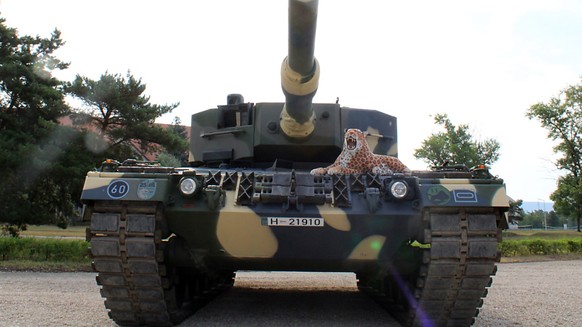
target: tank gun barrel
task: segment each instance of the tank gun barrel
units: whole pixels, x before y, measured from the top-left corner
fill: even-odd
[[[312,100],[317,90],[319,78],[319,65],[314,56],[316,27],[317,19],[318,0],[289,0],[289,32],[288,55],[283,62],[281,73],[282,88],[286,98],[285,105],[281,114],[281,129],[287,136],[298,139],[304,138],[310,135],[315,127],[315,118],[312,107]]]
[[[288,59],[290,68],[303,76],[308,76],[314,72],[314,54],[318,0],[304,1],[299,1],[295,0],[290,2],[289,11],[289,38]]]

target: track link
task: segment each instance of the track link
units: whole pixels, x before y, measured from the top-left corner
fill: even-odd
[[[500,257],[497,250],[497,243],[501,241],[501,231],[498,227],[501,217],[501,211],[491,208],[472,208],[438,209],[433,208],[424,211],[425,235],[425,242],[431,245],[430,249],[417,250],[416,260],[419,260],[419,269],[413,273],[402,275],[397,262],[376,274],[358,275],[358,285],[361,290],[371,295],[404,325],[409,326],[470,326],[478,313],[496,270],[496,264]]]
[[[94,270],[98,272],[97,283],[102,286],[101,294],[105,299],[105,305],[109,312],[110,318],[120,325],[128,325],[171,326],[184,320],[220,291],[234,285],[234,273],[211,277],[207,274],[193,269],[174,267],[167,262],[164,250],[168,242],[162,207],[158,203],[119,202],[97,202],[88,208],[91,212],[91,227],[88,235],[90,239]]]

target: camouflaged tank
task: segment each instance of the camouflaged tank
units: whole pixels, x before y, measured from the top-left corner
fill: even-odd
[[[470,170],[462,166],[442,167],[429,171],[311,175],[310,170],[332,164],[344,148],[344,129],[353,128],[368,132],[367,143],[374,154],[397,156],[397,118],[378,111],[343,107],[336,103],[314,104],[311,100],[317,89],[319,69],[314,53],[317,1],[291,0],[289,6],[289,52],[281,71],[285,103],[248,103],[239,95],[229,95],[227,104],[192,115],[189,168],[170,168],[130,160],[123,163],[108,161],[97,171],[88,173],[82,195],[85,205],[84,218],[91,221],[88,233],[98,283],[111,319],[121,325],[172,325],[180,322],[220,291],[232,286],[236,270],[275,270],[355,272],[359,288],[372,296],[404,325],[425,326],[466,326],[471,324],[486,293],[499,258],[497,247],[508,204],[503,181],[490,175],[485,167]]]

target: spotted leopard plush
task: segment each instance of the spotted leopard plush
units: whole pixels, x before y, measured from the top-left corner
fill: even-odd
[[[388,175],[394,173],[402,173],[409,174],[410,170],[396,157],[375,154],[370,151],[366,138],[367,133],[363,132],[358,129],[348,129],[345,134],[344,141],[344,146],[342,151],[334,163],[328,167],[312,169],[311,174],[316,175],[333,174],[358,174],[372,172],[370,173],[381,175]]]

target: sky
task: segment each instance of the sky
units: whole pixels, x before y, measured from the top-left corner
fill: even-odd
[[[531,105],[559,96],[562,89],[582,82],[582,2],[577,0],[527,1],[510,0],[462,1],[320,0],[315,53],[321,67],[320,83],[314,102],[333,103],[338,96],[341,105],[354,108],[375,109],[398,117],[398,157],[412,169],[426,169],[429,165],[414,158],[413,153],[432,134],[442,130],[434,124],[434,114],[446,112],[454,125],[467,124],[476,140],[492,138],[501,143],[500,159],[492,165],[491,173],[504,179],[509,197],[529,201],[545,202],[556,188],[556,180],[562,173],[555,168],[554,142],[547,139],[547,132],[536,119],[530,120],[524,115]],[[180,1],[118,0],[0,0],[0,16],[6,19],[6,25],[17,29],[20,35],[39,35],[47,38],[56,27],[66,44],[55,53],[58,58],[70,64],[69,70],[54,74],[62,80],[71,80],[78,74],[95,80],[105,73],[125,75],[128,71],[148,86],[145,92],[155,104],[181,103],[173,112],[160,118],[158,122],[169,123],[176,117],[189,126],[192,114],[225,103],[227,93],[241,93],[247,102],[281,102],[285,100],[280,85],[280,65],[287,52],[287,1],[246,0]]]

